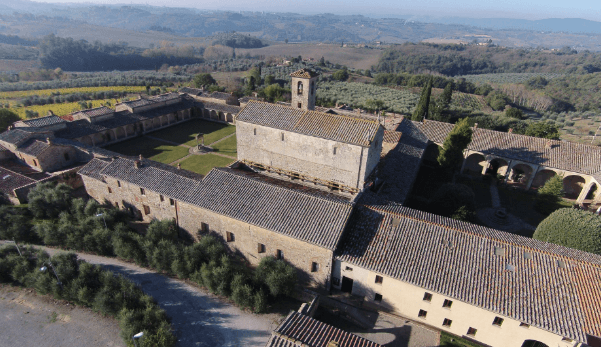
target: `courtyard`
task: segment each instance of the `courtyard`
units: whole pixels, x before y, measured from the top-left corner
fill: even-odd
[[[166,164],[174,166],[181,164],[180,168],[205,175],[213,168],[227,166],[237,159],[235,126],[226,124],[197,119],[193,119],[187,122],[179,124],[169,128],[153,132],[140,137],[107,146],[106,149],[128,156],[137,156],[141,155],[146,158]],[[200,133],[204,134],[204,145],[210,149],[207,153],[199,153],[192,150],[198,145],[196,136]]]

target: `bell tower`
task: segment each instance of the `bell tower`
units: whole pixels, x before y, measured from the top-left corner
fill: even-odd
[[[291,91],[292,95],[291,100],[291,107],[307,110],[315,110],[316,92],[316,85],[318,74],[310,69],[301,69],[291,74]]]

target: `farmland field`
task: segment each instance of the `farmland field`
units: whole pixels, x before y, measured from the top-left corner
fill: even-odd
[[[317,89],[317,97],[321,99],[327,99],[331,101],[349,105],[356,107],[363,105],[369,99],[378,99],[383,101],[386,108],[393,112],[405,114],[410,114],[414,109],[419,99],[419,95],[412,92],[409,88],[395,89],[373,85],[358,83],[330,82],[321,82]]]
[[[73,102],[71,103],[54,104],[40,105],[35,105],[27,107],[23,107],[11,108],[11,111],[15,112],[23,119],[25,119],[25,111],[27,110],[39,113],[40,116],[46,116],[51,109],[53,113],[58,116],[62,116],[81,110],[81,105],[77,102]],[[104,100],[96,100],[88,101],[92,103],[92,107],[98,107],[110,102],[113,106],[115,99],[106,99]]]
[[[113,86],[111,87],[92,87],[70,88],[53,89],[35,90],[16,91],[8,92],[0,92],[0,99],[11,99],[22,98],[35,95],[42,96],[49,96],[53,94],[59,93],[63,95],[77,93],[87,93],[107,91],[134,93],[146,92],[145,86]]]
[[[548,80],[559,77],[564,76],[564,74],[552,73],[496,73],[494,74],[488,74],[468,75],[456,76],[455,79],[462,78],[468,81],[474,83],[496,83],[500,84],[513,83],[523,83],[531,78],[541,76]]]

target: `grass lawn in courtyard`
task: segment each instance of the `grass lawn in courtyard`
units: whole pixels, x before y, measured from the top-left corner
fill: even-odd
[[[204,133],[204,141],[205,145],[209,145],[214,142],[228,135],[235,133],[235,126],[198,119],[193,119],[184,123],[178,124],[171,127],[150,133],[149,135],[154,137],[181,144],[185,144],[189,146],[196,146],[196,135],[201,132]]]
[[[482,345],[477,344],[465,339],[451,334],[444,331],[442,331],[440,335],[440,342],[439,346],[442,347],[478,347]]]
[[[226,139],[211,146],[215,151],[225,155],[227,155],[235,157],[237,156],[237,142],[236,135],[234,135]]]
[[[204,155],[194,155],[180,162],[181,168],[187,170],[195,172],[200,174],[205,175],[214,167],[224,167],[232,163],[235,160],[208,153]]]
[[[169,145],[165,142],[144,137],[140,137],[129,140],[108,146],[105,149],[129,156],[137,156],[141,154],[146,158],[168,164],[181,158],[187,155],[189,152],[188,148]]]
[[[536,197],[536,193],[532,192],[527,192],[519,189],[515,189],[508,186],[499,186],[499,195],[502,206],[506,208],[508,212],[516,216],[535,227],[544,219],[549,215],[538,212],[534,207]],[[554,209],[550,209],[549,212],[558,208],[570,207],[573,205],[569,201],[561,200]]]

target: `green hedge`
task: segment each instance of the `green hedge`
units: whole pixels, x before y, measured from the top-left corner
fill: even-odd
[[[569,208],[563,208],[554,212],[541,222],[538,226],[533,236],[536,239],[592,253],[601,254],[601,217],[591,212]]]
[[[33,288],[40,294],[49,294],[58,299],[66,300],[72,303],[90,308],[105,315],[113,316],[118,319],[122,337],[127,346],[132,346],[132,336],[137,333],[143,331],[145,337],[139,341],[139,346],[175,346],[176,339],[171,330],[170,322],[164,311],[153,301],[152,297],[145,294],[133,283],[122,276],[116,276],[110,271],[102,270],[100,266],[87,263],[77,259],[77,255],[73,253],[63,253],[57,254],[50,258],[47,253],[31,248],[24,250],[23,256],[19,256],[15,247],[11,245],[6,245],[0,248],[0,282],[7,283]],[[60,286],[50,267],[46,272],[39,271],[42,266],[49,266],[50,261],[59,275],[62,285]]]

